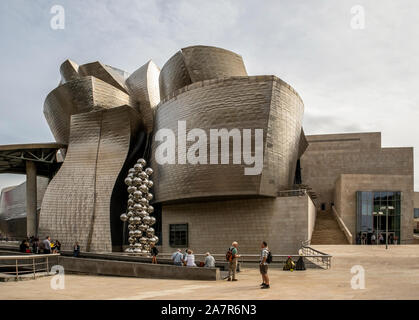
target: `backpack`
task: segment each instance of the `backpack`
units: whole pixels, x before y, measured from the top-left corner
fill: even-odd
[[[285,271],[293,271],[295,268],[295,264],[291,257],[288,257],[288,258],[285,263],[283,269]]]
[[[273,260],[273,257],[270,250],[268,252],[267,260],[266,258],[266,263],[270,264]]]
[[[296,264],[296,270],[299,271],[306,270],[304,261],[302,256],[300,256]]]
[[[233,249],[234,248],[230,247],[227,252],[226,255],[226,261],[231,262],[233,259]]]

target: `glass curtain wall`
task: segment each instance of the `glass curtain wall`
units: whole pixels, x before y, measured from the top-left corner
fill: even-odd
[[[386,228],[386,216],[387,212],[386,208],[388,208],[388,224],[389,244],[400,243],[400,228],[401,206],[401,191],[357,191],[357,237],[361,238],[363,236],[367,238],[366,243],[370,244],[375,242],[376,243],[385,244]],[[376,239],[371,240],[373,233]]]

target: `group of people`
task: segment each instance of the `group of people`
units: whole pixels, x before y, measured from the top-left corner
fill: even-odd
[[[382,245],[386,244],[385,235],[386,234],[381,233],[377,236],[375,232],[367,233],[361,233],[357,234],[357,238],[356,240],[357,244],[365,245],[370,244],[374,245],[375,244],[382,244]],[[394,244],[394,245],[398,244],[398,236],[393,234],[394,233],[390,233],[388,236],[388,244]]]
[[[272,256],[267,244],[264,240],[261,245],[261,249],[259,265],[260,273],[262,278],[261,289],[270,289],[270,282],[268,274],[268,265],[272,260]],[[226,254],[226,260],[228,263],[228,274],[227,281],[238,281],[236,276],[237,272],[238,260],[240,257],[238,250],[239,245],[237,241],[234,241],[231,246],[228,250]],[[195,262],[195,257],[192,250],[187,248],[183,254],[181,249],[177,249],[177,251],[173,253],[171,258],[174,264],[178,266],[195,267],[198,265]],[[208,251],[205,255],[205,260],[201,262],[199,266],[204,267],[215,267],[215,259]]]
[[[27,253],[38,254],[42,254],[61,253],[61,244],[59,240],[51,241],[50,235],[41,240],[37,237],[31,236],[23,239],[19,247],[21,253]],[[75,242],[73,249],[73,256],[78,257],[80,253],[80,246],[78,242]]]
[[[177,251],[173,253],[171,258],[174,264],[175,265],[179,266],[196,267],[197,265],[195,261],[195,256],[192,250],[190,249],[186,249],[184,253],[182,253],[181,249],[177,249]],[[201,267],[206,267],[210,268],[215,267],[215,258],[208,252],[206,253],[205,254],[205,259],[204,261],[199,263],[200,268]]]
[[[272,256],[269,249],[266,241],[261,242],[261,249],[259,263],[259,270],[262,278],[262,282],[260,285],[261,289],[270,289],[270,280],[268,274],[268,265],[272,260]],[[226,255],[226,259],[229,263],[229,271],[227,281],[238,281],[236,276],[238,260],[240,256],[238,252],[238,242],[234,241],[231,246],[228,250]]]
[[[20,245],[20,252],[24,253],[41,254],[59,253],[61,250],[61,244],[59,240],[51,241],[51,239],[48,235],[45,239],[41,240],[34,236],[23,239]]]

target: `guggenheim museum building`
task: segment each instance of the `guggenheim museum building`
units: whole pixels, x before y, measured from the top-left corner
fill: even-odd
[[[82,251],[97,252],[122,252],[132,240],[129,225],[120,219],[121,213],[134,217],[140,214],[132,204],[125,178],[141,157],[153,171],[147,203],[156,222],[153,226],[161,252],[172,252],[178,248],[190,248],[196,252],[224,253],[232,241],[238,241],[242,253],[257,253],[261,241],[267,241],[272,250],[280,254],[295,254],[303,243],[322,244],[359,244],[362,238],[369,244],[372,235],[387,234],[393,244],[406,244],[419,242],[415,233],[419,219],[419,198],[414,191],[413,148],[382,148],[380,132],[316,135],[306,136],[302,127],[304,104],[296,89],[274,75],[248,75],[242,57],[234,52],[210,46],[192,46],[179,50],[160,68],[151,60],[131,73],[97,62],[80,65],[68,59],[60,66],[61,82],[45,98],[43,112],[56,141],[52,143],[40,143],[0,146],[0,173],[27,174],[25,184],[2,189],[0,206],[0,233],[3,238],[18,239],[33,235],[60,240],[64,249],[69,249],[78,240]]]

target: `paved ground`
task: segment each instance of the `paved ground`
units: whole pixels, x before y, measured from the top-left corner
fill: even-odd
[[[315,247],[322,251],[333,255],[332,270],[310,270],[299,272],[286,272],[276,269],[270,271],[272,286],[270,290],[259,290],[260,277],[256,269],[245,269],[240,273],[238,282],[214,281],[161,280],[111,277],[67,275],[65,279],[65,290],[54,290],[50,288],[51,278],[42,278],[35,280],[15,282],[0,283],[0,299],[419,299],[419,246],[415,245],[405,246],[392,246],[388,251],[383,247],[370,246],[324,245]],[[365,271],[365,289],[355,290],[351,288],[351,268],[355,265],[361,265]]]

